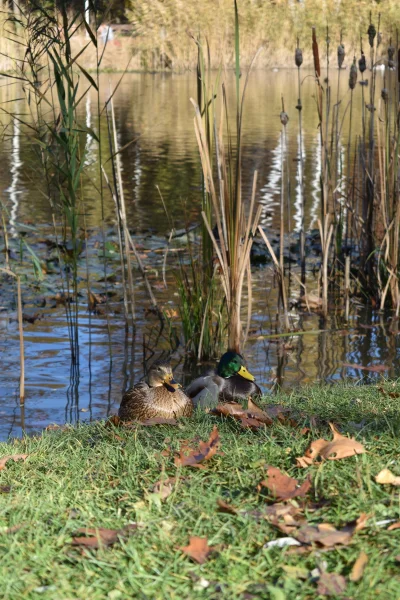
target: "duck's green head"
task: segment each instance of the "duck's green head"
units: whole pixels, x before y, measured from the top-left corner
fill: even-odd
[[[227,351],[221,358],[218,365],[217,370],[218,375],[224,378],[228,378],[234,375],[239,375],[247,380],[254,381],[254,377],[247,369],[244,363],[243,357],[239,354],[233,351]]]

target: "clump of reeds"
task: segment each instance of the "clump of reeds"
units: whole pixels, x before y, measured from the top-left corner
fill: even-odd
[[[213,248],[218,260],[218,266],[226,305],[228,324],[228,347],[239,352],[245,340],[250,324],[252,300],[250,257],[251,248],[261,214],[261,206],[256,206],[257,173],[254,174],[252,192],[248,215],[246,216],[244,200],[242,196],[242,167],[241,163],[242,145],[242,124],[245,95],[251,65],[244,84],[242,92],[240,91],[239,22],[237,6],[235,1],[235,57],[236,117],[236,129],[234,137],[228,128],[227,93],[225,85],[221,86],[220,119],[218,124],[215,115],[211,124],[212,144],[209,140],[210,130],[206,130],[199,105],[192,99],[195,110],[195,128],[202,166],[205,188],[211,202],[211,215],[207,215],[203,209],[202,216],[206,227],[213,244]],[[243,328],[241,310],[245,282],[247,283],[248,307],[246,328]],[[214,149],[217,167],[217,181],[214,176],[212,148]]]

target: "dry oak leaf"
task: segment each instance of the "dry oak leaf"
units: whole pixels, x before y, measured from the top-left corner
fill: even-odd
[[[174,418],[153,417],[155,418],[150,418],[146,419],[143,421],[138,421],[137,423],[143,426],[165,425],[178,425],[178,421]]]
[[[345,577],[339,574],[335,573],[331,573],[323,572],[318,581],[317,591],[320,595],[327,596],[331,596],[338,597],[343,594],[346,588],[346,581]]]
[[[222,513],[226,513],[234,515],[238,515],[238,510],[233,506],[222,499],[218,499],[217,502],[217,507],[218,505],[217,511]]]
[[[307,479],[300,485],[298,480],[291,477],[283,473],[278,468],[271,466],[267,466],[267,475],[268,479],[261,481],[258,488],[264,487],[268,488],[276,499],[280,501],[288,500],[299,496],[304,497],[311,487],[311,483],[310,479]]]
[[[399,476],[395,476],[389,469],[385,468],[386,469],[381,470],[375,478],[376,482],[380,484],[390,484],[396,486],[400,486],[400,478]]]
[[[366,566],[368,562],[368,558],[367,554],[363,551],[361,551],[353,566],[352,570],[350,574],[349,579],[353,582],[358,582],[362,577]]]
[[[209,555],[213,552],[214,548],[209,546],[208,543],[207,538],[203,538],[195,536],[190,537],[189,545],[181,548],[184,553],[199,564],[203,564],[208,559]]]
[[[331,460],[337,460],[363,453],[365,453],[365,447],[359,442],[352,438],[348,438],[339,433],[333,424],[329,422],[329,425],[333,433],[333,440],[329,441],[322,439],[322,438],[311,443],[304,456],[296,459],[297,465],[304,468],[312,464],[319,456],[324,459]]]
[[[172,492],[175,485],[179,478],[175,477],[169,477],[164,480],[160,480],[153,485],[151,491],[160,495],[161,500],[164,500],[169,497]]]
[[[71,544],[77,546],[84,546],[93,549],[97,549],[112,545],[119,540],[118,539],[127,535],[131,532],[137,529],[137,523],[127,525],[123,528],[118,530],[103,528],[81,528],[76,532],[84,534],[86,535],[78,537],[73,537]]]
[[[17,454],[15,455],[9,455],[4,457],[0,459],[0,471],[6,468],[6,463],[10,460],[16,461],[21,460],[25,461],[28,456],[28,454]]]
[[[244,409],[241,404],[235,402],[231,402],[217,405],[210,413],[217,416],[230,416],[239,421],[240,421],[242,427],[246,428],[257,429],[266,425],[272,425],[273,421],[272,418],[249,399],[248,403],[250,408]]]
[[[220,440],[218,429],[215,425],[207,442],[200,441],[198,449],[192,449],[185,445],[181,448],[179,457],[175,457],[175,466],[190,466],[200,468],[205,468],[205,466],[200,463],[213,457],[217,452],[219,446]],[[185,453],[189,451],[189,455]]]
[[[387,531],[392,531],[400,528],[400,522],[395,522],[397,523],[392,523],[387,529]]]

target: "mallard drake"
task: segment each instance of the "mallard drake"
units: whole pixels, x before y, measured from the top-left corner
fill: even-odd
[[[193,404],[191,399],[187,397],[181,388],[181,385],[174,380],[171,366],[168,362],[160,361],[153,364],[148,372],[147,382],[142,382],[137,384],[126,392],[123,396],[119,410],[119,416],[122,421],[141,420],[158,417],[167,418],[175,418],[183,416],[191,416],[193,411]]]
[[[254,382],[254,377],[247,369],[244,363],[244,358],[239,354],[233,351],[228,351],[221,358],[216,370],[206,373],[192,382],[185,391],[187,395],[191,398],[195,407],[199,406],[202,408],[215,406],[220,402],[230,402],[239,400],[243,400],[261,395],[261,390]]]

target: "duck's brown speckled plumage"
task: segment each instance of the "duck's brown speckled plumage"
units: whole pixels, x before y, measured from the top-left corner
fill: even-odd
[[[172,385],[168,384],[168,376],[170,384],[173,381],[171,367],[166,363],[158,363],[149,370],[149,383],[143,382],[137,384],[126,392],[122,399],[119,411],[119,417],[124,421],[139,420],[143,420],[151,418],[176,418],[184,416],[191,416],[193,411],[193,403],[175,383]]]

